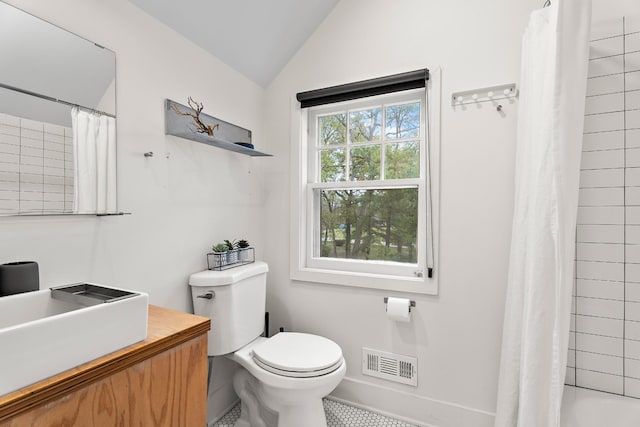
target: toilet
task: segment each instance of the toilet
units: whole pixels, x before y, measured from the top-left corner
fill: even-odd
[[[239,427],[327,427],[322,398],[331,393],[344,377],[346,370],[341,348],[333,341],[317,335],[292,332],[281,332],[269,338],[263,338],[266,291],[267,263],[257,262],[221,271],[208,270],[192,274],[189,279],[195,314],[211,318],[211,328],[208,334],[208,355],[213,356],[224,355],[238,363],[240,367],[234,376],[233,386],[241,401],[241,416],[234,426]]]

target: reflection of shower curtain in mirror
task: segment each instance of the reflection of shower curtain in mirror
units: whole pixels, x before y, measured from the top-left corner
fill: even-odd
[[[72,107],[72,116],[75,174],[75,184],[74,213],[116,213],[116,148],[115,119],[107,116],[82,111],[77,107]]]

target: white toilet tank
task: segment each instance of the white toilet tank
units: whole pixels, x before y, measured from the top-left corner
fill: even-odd
[[[262,334],[264,326],[266,291],[266,275],[268,271],[268,265],[263,262],[257,261],[253,263],[221,271],[207,270],[192,274],[189,279],[195,314],[211,319],[211,329],[208,334],[208,355],[213,356],[231,353],[246,345]],[[208,293],[212,298],[207,298]]]

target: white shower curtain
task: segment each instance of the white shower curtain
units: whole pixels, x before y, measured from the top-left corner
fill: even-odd
[[[74,213],[113,213],[117,211],[116,200],[116,146],[115,119],[104,115],[83,111],[77,107],[72,107],[72,116],[75,190],[74,199]]]
[[[523,38],[523,45],[515,172],[515,196],[507,296],[505,311],[496,421],[495,427],[559,427],[561,401],[564,384],[569,336],[580,162],[588,61],[588,38],[591,15],[591,0],[552,0],[551,6],[533,12]]]

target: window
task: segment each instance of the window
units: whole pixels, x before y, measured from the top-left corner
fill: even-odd
[[[428,133],[426,89],[422,88],[301,109],[297,108],[293,115],[298,116],[300,140],[291,142],[300,148],[294,166],[298,173],[294,173],[295,192],[293,203],[296,208],[292,237],[293,248],[292,279],[436,294],[435,277],[427,277],[435,259],[434,252],[432,202],[433,181],[429,181],[428,157],[433,155],[428,144]]]

